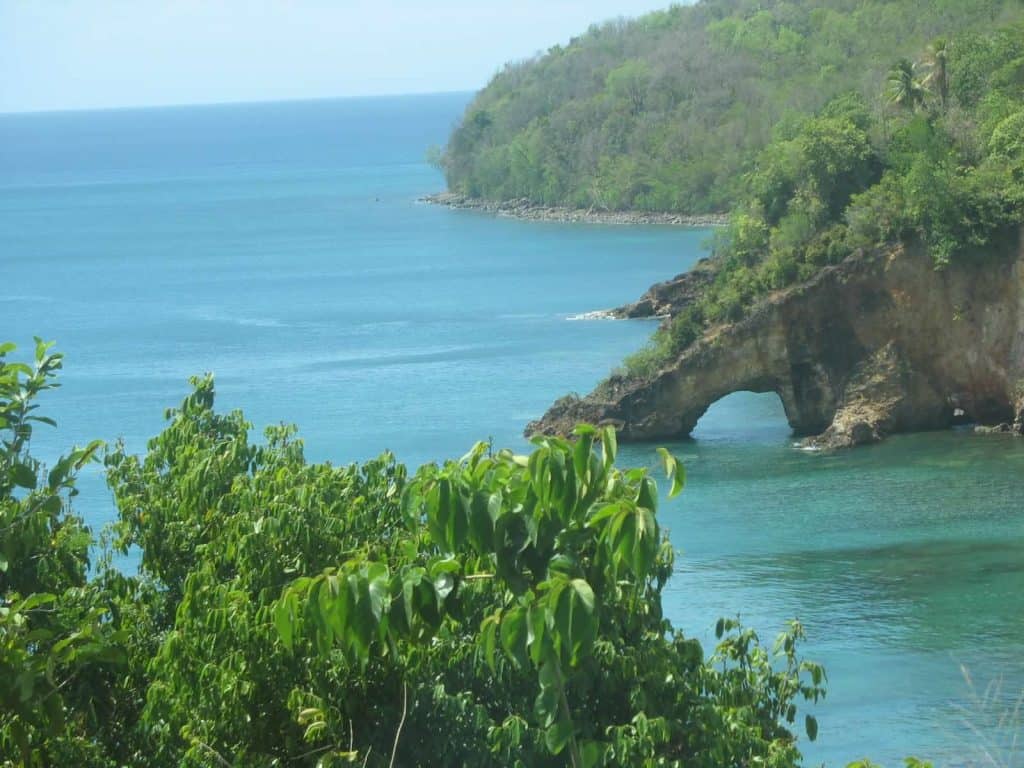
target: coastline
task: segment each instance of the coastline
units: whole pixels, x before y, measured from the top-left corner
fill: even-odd
[[[715,213],[692,215],[675,213],[634,211],[600,211],[539,204],[526,199],[495,201],[473,198],[459,193],[443,192],[423,196],[419,201],[459,210],[469,210],[516,219],[565,223],[609,224],[622,225],[667,225],[700,228],[722,227],[728,224],[728,215]]]

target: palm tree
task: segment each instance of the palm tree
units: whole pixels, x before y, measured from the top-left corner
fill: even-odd
[[[895,63],[890,69],[887,77],[886,98],[889,103],[913,111],[923,104],[925,92],[920,80],[916,77],[914,64],[904,58]]]
[[[944,109],[947,103],[949,86],[948,77],[948,56],[949,50],[947,42],[943,37],[935,40],[927,47],[923,63],[929,71],[922,84],[938,95],[941,104]]]

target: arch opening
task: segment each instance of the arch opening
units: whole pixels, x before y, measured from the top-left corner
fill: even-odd
[[[740,390],[724,396],[712,403],[698,421],[691,434],[692,438],[699,441],[758,442],[779,442],[790,438],[793,434],[782,399],[775,391],[757,392],[749,390]]]

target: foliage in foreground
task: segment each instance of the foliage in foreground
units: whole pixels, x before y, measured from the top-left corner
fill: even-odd
[[[349,468],[307,463],[292,428],[270,428],[265,445],[252,444],[242,413],[216,413],[212,379],[201,378],[142,457],[118,447],[107,453],[108,481],[117,501],[116,547],[141,558],[138,576],[121,575],[102,560],[87,579],[91,535],[69,506],[77,473],[100,448],[98,444],[74,450],[47,472],[29,451],[33,426],[52,423],[36,414],[35,396],[51,387],[62,360],[40,342],[33,366],[8,361],[9,344],[0,354],[0,764],[108,766],[307,765],[599,765],[790,766],[800,760],[794,730],[798,702],[823,696],[823,670],[796,655],[802,628],[793,622],[770,650],[732,620],[718,622],[719,644],[711,655],[665,621],[660,593],[672,571],[673,553],[657,521],[658,490],[646,469],[617,470],[614,433],[581,426],[575,443],[543,438],[526,457],[480,444],[460,460],[422,467],[412,479],[390,455]],[[683,486],[682,468],[666,453],[662,454],[674,494]],[[808,716],[801,725],[813,739],[818,725]]]

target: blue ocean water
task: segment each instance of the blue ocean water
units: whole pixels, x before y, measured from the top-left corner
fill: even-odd
[[[478,438],[522,448],[521,427],[565,391],[586,391],[654,330],[649,322],[572,321],[578,313],[629,302],[651,283],[682,271],[702,255],[707,232],[661,227],[608,227],[511,221],[416,203],[444,182],[423,160],[428,146],[442,143],[470,97],[466,93],[422,97],[0,116],[0,337],[29,347],[33,334],[56,340],[67,357],[62,389],[46,396],[43,407],[60,422],[59,432],[39,432],[38,449],[45,456],[93,438],[122,439],[136,452],[161,428],[163,410],[181,400],[190,374],[215,371],[222,408],[243,408],[253,424],[298,423],[311,459],[347,463],[390,449],[409,464],[460,455]],[[933,757],[942,765],[1022,765],[1022,754],[1006,752],[1016,724],[997,722],[1024,687],[1024,441],[953,433],[900,437],[880,446],[830,456],[796,451],[776,396],[742,393],[722,400],[702,419],[692,440],[671,446],[688,464],[690,486],[660,514],[682,554],[665,598],[669,618],[710,647],[717,617],[738,614],[770,641],[788,618],[800,617],[810,634],[805,653],[827,665],[831,693],[818,709],[820,739],[803,746],[809,762],[839,765],[864,755],[893,764],[907,753]],[[78,508],[97,529],[113,517],[113,505],[97,468],[84,477]],[[650,446],[627,446],[621,463],[655,465]],[[1001,681],[998,696],[977,700],[992,680]]]

